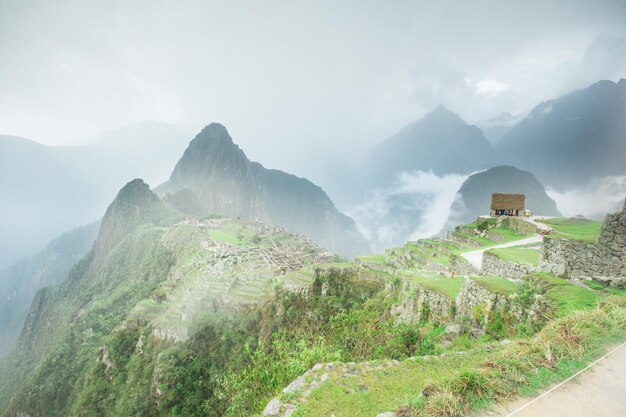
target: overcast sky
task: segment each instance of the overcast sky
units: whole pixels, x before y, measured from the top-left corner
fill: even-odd
[[[157,120],[199,128],[212,121],[223,122],[248,155],[269,165],[286,169],[310,149],[339,152],[367,148],[442,103],[472,123],[504,112],[522,113],[541,101],[603,79],[626,77],[626,1],[394,1],[221,1],[136,1],[0,0],[0,133],[29,137],[47,144],[75,143],[103,131],[146,120]]]

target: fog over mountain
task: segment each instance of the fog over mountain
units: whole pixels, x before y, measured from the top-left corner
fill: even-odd
[[[537,391],[584,366],[626,335],[626,0],[497,0],[299,1],[0,0],[0,417],[239,416],[474,415],[488,404],[498,408],[533,386]],[[492,203],[511,215],[525,207],[541,218],[488,216],[493,193],[506,193]],[[615,412],[594,408],[612,417],[626,407],[626,393],[592,387],[586,392],[618,397],[624,407]]]
[[[40,250],[50,241],[65,232],[100,218],[107,205],[120,187],[130,179],[140,177],[157,184],[167,179],[177,160],[187,145],[192,133],[186,128],[159,122],[143,122],[107,132],[86,140],[87,144],[74,146],[50,146],[41,144],[29,139],[0,135],[0,226],[2,233],[0,240],[0,269],[22,257],[31,255]]]
[[[599,81],[588,87],[539,104],[522,121],[517,124],[498,141],[496,148],[500,160],[531,171],[547,184],[555,188],[562,190],[586,184],[590,179],[597,179],[609,175],[626,175],[626,165],[624,157],[626,153],[626,78],[616,83],[608,80]]]

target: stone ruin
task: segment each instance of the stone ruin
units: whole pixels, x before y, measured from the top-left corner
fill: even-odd
[[[591,278],[607,286],[626,287],[626,200],[622,211],[606,215],[603,223],[598,242],[594,244],[581,242],[565,239],[548,237],[544,238],[544,243],[542,255],[539,267],[542,271],[551,272],[558,275],[565,275],[572,279]]]

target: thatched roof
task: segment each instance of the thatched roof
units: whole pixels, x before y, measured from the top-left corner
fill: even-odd
[[[507,209],[524,210],[525,206],[525,194],[513,194],[493,193],[491,201],[491,209]]]

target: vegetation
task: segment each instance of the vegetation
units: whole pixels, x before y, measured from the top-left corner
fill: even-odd
[[[151,342],[148,329],[137,331],[125,330],[113,333],[106,343],[112,365],[108,366],[101,361],[93,364],[71,407],[72,414],[82,416],[133,415],[141,410],[142,415],[188,415],[233,416],[250,415],[260,411],[268,400],[296,377],[318,362],[344,361],[360,361],[368,359],[406,358],[412,355],[433,353],[435,349],[427,325],[394,325],[390,317],[381,317],[381,311],[387,311],[395,298],[376,284],[356,280],[352,274],[333,271],[326,275],[316,275],[310,297],[281,291],[271,302],[238,315],[226,314],[212,316],[196,333],[192,339],[175,349]],[[144,343],[141,352],[137,352],[136,346],[140,335]],[[325,296],[320,295],[322,286],[329,288]],[[128,390],[128,381],[132,381],[133,390]]]
[[[429,275],[424,272],[416,272],[404,271],[404,274],[408,276],[413,283],[425,289],[434,291],[445,295],[453,299],[457,296],[464,282],[464,277],[444,277],[434,274]]]
[[[505,278],[494,276],[477,276],[471,278],[479,284],[485,287],[488,291],[499,294],[508,295],[512,295],[518,289],[519,285],[518,283],[509,280]]]
[[[469,248],[437,240],[411,242],[384,255],[359,256],[360,267],[339,258],[315,265],[311,259],[298,271],[272,271],[266,281],[249,278],[236,295],[247,300],[231,310],[219,307],[197,320],[190,338],[176,344],[155,336],[157,319],[183,327],[180,312],[173,307],[190,285],[201,283],[209,265],[202,243],[211,238],[240,247],[286,247],[288,234],[268,235],[235,220],[220,219],[218,228],[201,232],[192,224],[162,225],[143,224],[118,241],[112,238],[106,251],[97,248],[77,266],[62,286],[40,292],[40,307],[30,319],[33,332],[24,339],[21,352],[10,360],[31,365],[14,370],[8,362],[1,365],[0,402],[13,397],[3,417],[27,409],[30,415],[115,416],[256,416],[273,396],[291,402],[297,394],[281,392],[284,387],[318,363],[336,364],[324,370],[329,378],[300,405],[294,415],[365,415],[394,410],[403,415],[461,415],[512,393],[528,392],[576,370],[593,356],[596,348],[625,333],[626,300],[607,296],[624,293],[590,284],[588,289],[549,274],[538,273],[521,284],[496,276],[470,277],[479,285],[498,296],[498,310],[487,311],[486,302],[473,307],[469,317],[456,317],[483,329],[483,336],[467,331],[448,344],[443,343],[444,327],[428,322],[429,307],[420,305],[422,322],[398,319],[408,309],[416,310],[407,294],[421,287],[455,300],[467,278],[436,273],[450,265],[450,258]],[[526,248],[491,249],[495,255],[517,262],[537,264],[538,251]],[[548,303],[537,322],[516,319],[514,311],[528,311],[539,299]],[[202,297],[213,291],[236,292],[220,274],[214,286],[203,287]],[[508,241],[525,237],[505,227],[488,228]],[[461,229],[456,232],[484,247],[496,242]],[[504,337],[514,340],[504,347],[495,343]],[[457,306],[452,302],[444,306],[453,316]],[[236,260],[245,275],[250,271]],[[182,276],[187,287],[178,285]]]
[[[593,243],[597,242],[602,224],[602,222],[593,220],[574,218],[554,218],[541,221],[554,229],[556,236],[588,243]]]
[[[504,260],[525,264],[537,266],[539,263],[540,252],[536,249],[532,249],[520,247],[507,247],[509,248],[491,249],[486,252],[496,256]]]
[[[346,379],[336,375],[311,395],[306,403],[299,407],[297,415],[301,417],[328,415],[372,416],[383,412],[397,410],[402,416],[463,416],[472,409],[481,408],[515,394],[529,395],[544,387],[571,375],[601,354],[603,347],[626,337],[626,298],[609,298],[599,307],[589,311],[579,311],[551,322],[533,338],[514,341],[504,346],[488,342],[461,355],[450,354],[444,357],[403,361],[398,365],[379,370],[369,370],[356,377]]]
[[[573,285],[570,281],[560,278],[548,273],[537,273],[533,275],[538,278],[545,289],[546,294],[552,305],[555,309],[555,316],[560,317],[565,316],[577,311],[586,311],[594,309],[598,304],[600,297],[592,291],[582,286]]]

